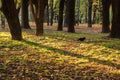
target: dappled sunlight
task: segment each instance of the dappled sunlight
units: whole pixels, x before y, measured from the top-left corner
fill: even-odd
[[[53,32],[46,31],[45,34],[45,39],[41,40],[42,37],[38,37],[33,34],[35,30],[30,30],[28,31],[24,31],[23,34],[25,39],[21,41],[17,41],[11,40],[8,38],[10,37],[9,33],[3,32],[1,32],[0,37],[1,37],[0,41],[0,70],[1,76],[5,79],[4,75],[5,77],[6,75],[8,79],[12,76],[16,77],[20,79],[26,79],[30,77],[34,78],[35,79],[55,79],[53,80],[60,79],[98,79],[96,78],[103,79],[116,79],[116,76],[119,80],[120,79],[119,74],[120,76],[120,53],[119,49],[109,48],[103,45],[103,43],[100,44],[99,40],[106,40],[108,39],[103,39],[101,38],[107,35],[99,34],[75,34],[63,32],[51,31]],[[77,38],[82,37],[84,36],[88,37],[87,38],[84,42],[78,41],[77,42]],[[111,43],[115,39],[110,39]],[[115,44],[119,44],[119,42],[115,42]],[[98,41],[98,42],[93,43],[95,42],[93,41]]]
[[[120,80],[120,22],[120,0],[0,0],[0,80]]]

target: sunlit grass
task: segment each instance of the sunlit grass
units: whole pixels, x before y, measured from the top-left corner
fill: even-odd
[[[74,33],[70,33],[58,31],[52,31],[46,30],[45,32],[45,39],[43,39],[44,37],[38,37],[34,35],[35,31],[33,30],[24,30],[23,33],[24,40],[20,41],[15,41],[10,39],[10,35],[9,32],[0,32],[0,70],[2,70],[0,73],[1,78],[0,79],[11,79],[15,78],[22,79],[37,79],[37,80],[41,79],[62,80],[100,80],[98,79],[106,80],[104,79],[109,80],[113,79],[114,80],[118,80],[120,79],[119,74],[120,76],[120,43],[119,39],[117,39],[107,38],[108,34],[86,34],[80,33],[82,34]],[[76,40],[80,37],[86,37],[86,41],[82,42]],[[6,73],[11,71],[11,74]]]

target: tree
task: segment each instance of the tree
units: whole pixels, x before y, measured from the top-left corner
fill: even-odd
[[[1,14],[1,27],[4,28],[5,28],[5,18],[3,14]]]
[[[51,27],[53,25],[53,21],[54,13],[53,8],[54,0],[50,0],[50,11],[51,15],[50,22]]]
[[[113,15],[112,20],[112,25],[111,30],[110,37],[115,38],[120,38],[120,9],[119,11],[120,7],[120,0],[112,0],[112,11]]]
[[[44,15],[44,11],[47,4],[48,0],[30,0],[31,9],[32,11],[35,22],[36,26],[36,35],[39,36],[43,35],[44,31],[43,29]],[[35,9],[33,6],[34,3]]]
[[[67,22],[68,18],[67,20],[67,8],[66,3],[67,5],[67,0],[65,0],[64,6],[64,10],[65,16],[63,17],[64,19],[64,27],[68,27]]]
[[[95,3],[93,5],[93,18],[92,23],[95,24],[97,19],[97,5],[99,4]]]
[[[76,14],[77,12],[75,22],[76,23],[78,24],[82,22],[81,21],[80,10],[80,0],[76,0]]]
[[[91,29],[92,25],[92,5],[93,1],[92,0],[88,0],[88,27],[90,27]]]
[[[68,32],[70,32],[74,33],[75,31],[74,27],[75,23],[75,0],[67,0],[66,5],[66,10],[67,10],[66,14],[67,20]]]
[[[103,16],[102,21],[102,33],[109,33],[110,31],[110,27],[108,26],[110,26],[109,13],[110,6],[111,2],[111,0],[102,0],[102,18]]]
[[[49,4],[47,3],[45,10],[45,19],[47,23],[47,26],[49,26]]]
[[[88,7],[85,7],[85,13],[86,11],[85,16],[85,23],[89,22],[88,21]],[[86,4],[85,2],[85,6],[88,6],[87,2]]]
[[[59,16],[58,25],[58,29],[56,30],[61,31],[63,30],[62,24],[63,26],[63,16],[64,6],[65,0],[60,0],[59,11]]]
[[[8,22],[8,23],[10,30],[11,35],[13,40],[22,40],[22,36],[20,24],[18,17],[18,14],[19,10],[18,12],[19,8],[16,9],[16,5],[14,1],[15,0],[1,0],[2,4],[2,8],[1,9],[4,15],[5,15]]]
[[[28,4],[29,0],[22,0],[22,10],[21,8],[22,12],[22,19],[21,26],[26,29],[30,29],[28,17],[28,10],[29,2]]]

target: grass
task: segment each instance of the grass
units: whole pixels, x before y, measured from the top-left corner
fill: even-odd
[[[15,41],[10,39],[10,35],[9,32],[0,31],[0,80],[120,80],[120,40],[118,39],[107,38],[108,34],[88,34],[83,33],[79,34],[75,33],[70,33],[58,31],[54,31],[46,30],[45,33],[45,39],[41,39],[44,37],[36,37],[34,34],[34,30],[24,30],[23,33],[24,40],[20,41]],[[84,37],[84,35],[87,39],[83,42],[77,41],[77,38],[82,37]]]

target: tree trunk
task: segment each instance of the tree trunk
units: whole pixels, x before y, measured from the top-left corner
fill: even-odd
[[[77,24],[81,23],[80,17],[81,19],[80,14],[80,0],[75,1],[77,2],[77,10],[78,8],[77,16],[78,20],[77,18]]]
[[[39,0],[41,1],[38,0],[38,12],[37,15],[39,16],[36,16],[36,35],[38,36],[42,36],[44,32],[43,28],[44,16],[45,5],[45,1],[43,0]],[[41,5],[41,3],[42,3],[42,4]]]
[[[65,16],[63,17],[64,19],[63,18],[64,22],[64,27],[68,27],[67,22],[67,5],[66,7],[67,1],[65,0],[64,6]]]
[[[47,4],[48,0],[38,0],[36,1],[32,0],[34,1],[30,0],[31,10],[36,24],[36,36],[42,36],[44,33],[43,27],[44,17],[44,11]],[[33,5],[34,3],[35,7],[34,9]]]
[[[85,11],[86,11],[85,14],[85,23],[88,23],[88,8],[86,6]]]
[[[63,16],[64,6],[65,0],[60,0],[59,11],[59,16],[58,25],[58,29],[56,30],[61,31],[63,30]]]
[[[1,15],[1,28],[3,28],[4,30],[5,26],[5,19],[4,15]]]
[[[22,37],[20,23],[18,17],[18,13],[15,5],[14,0],[2,0],[2,10],[7,19],[10,30],[11,35],[13,40],[22,40]]]
[[[67,16],[66,14],[67,19],[68,31],[69,32],[70,32],[74,33],[75,31],[74,27],[75,23],[75,0],[67,0],[66,9],[67,7]]]
[[[45,19],[41,18],[45,15],[41,14],[44,15],[40,18],[37,18],[35,22],[36,24],[36,36],[42,36],[44,32],[43,27],[43,20]]]
[[[119,11],[120,7],[120,0],[112,0],[112,8],[113,12],[112,10],[113,14],[113,17],[112,20],[113,18],[112,22],[112,26],[111,30],[110,37],[115,38],[120,38],[120,9]]]
[[[54,12],[53,9],[53,4],[54,0],[51,0],[50,4],[51,8],[51,12],[50,10],[51,13],[50,24],[52,27],[53,23]]]
[[[46,11],[47,15],[46,13],[47,16],[47,24],[49,27],[49,6],[47,2]]]
[[[91,28],[92,26],[92,0],[88,0],[88,27]]]
[[[22,0],[22,18],[21,27],[26,29],[30,29],[28,17],[28,9],[29,3],[28,5],[28,0]]]
[[[109,11],[111,0],[102,0],[102,9],[103,7],[102,12],[102,17],[103,15],[102,24],[102,33],[109,33],[110,32],[110,28],[109,25],[110,27],[110,23],[109,16],[110,18],[109,14]]]
[[[96,7],[98,6],[94,6],[93,15],[93,22],[91,23],[95,24],[97,19],[96,12],[97,12],[97,8]]]

